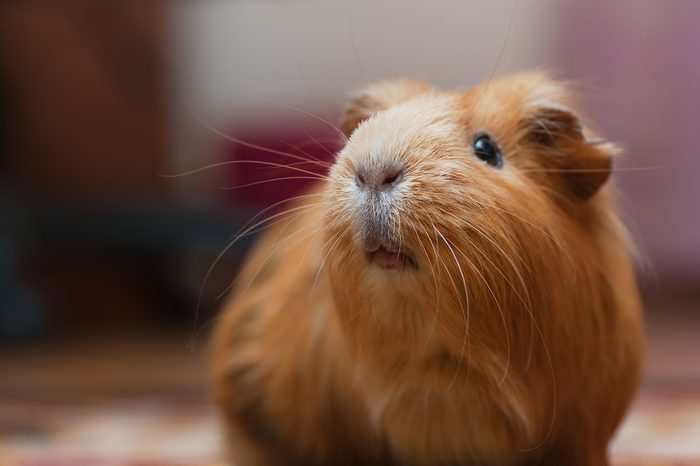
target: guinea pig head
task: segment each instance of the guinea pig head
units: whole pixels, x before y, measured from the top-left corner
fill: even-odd
[[[558,286],[576,275],[576,245],[568,243],[567,234],[585,222],[595,222],[596,205],[611,168],[614,146],[591,137],[571,109],[567,89],[540,73],[527,73],[490,81],[467,91],[442,92],[416,81],[387,81],[370,87],[350,103],[344,126],[348,139],[330,172],[326,193],[326,259],[338,307],[353,318],[364,315],[393,327],[409,320],[408,327],[436,323],[451,347],[463,349],[466,327],[471,326],[474,339],[502,338],[503,330],[518,313],[512,308],[532,308],[534,301],[547,301],[537,290]]]

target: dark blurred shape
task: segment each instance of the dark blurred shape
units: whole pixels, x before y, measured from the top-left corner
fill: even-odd
[[[13,112],[12,99],[9,85],[7,81],[7,72],[4,67],[0,64],[0,176],[6,177],[10,169],[9,164],[9,155],[12,145],[12,139],[14,131],[13,122]],[[0,63],[3,63],[2,58],[0,54]],[[0,53],[2,53],[2,48],[0,48]]]
[[[156,175],[165,165],[167,153],[163,48],[163,2],[144,2],[131,0],[75,1],[27,1],[4,2],[0,7],[0,39],[6,88],[14,104],[14,151],[8,156],[15,169],[15,179],[26,193],[41,196],[74,193],[84,195],[137,195],[163,191]]]
[[[184,321],[185,305],[175,297],[177,287],[168,284],[178,249],[187,242],[176,243],[180,225],[201,214],[177,211],[159,175],[168,164],[164,2],[131,0],[57,0],[52,2],[29,0],[0,3],[0,184],[0,292],[4,297],[0,306],[0,337],[15,339],[38,335],[43,329],[73,330],[83,325],[106,328],[114,324],[153,322],[168,310]],[[226,238],[217,230],[214,236]]]

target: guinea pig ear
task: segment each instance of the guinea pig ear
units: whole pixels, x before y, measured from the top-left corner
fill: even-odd
[[[604,185],[611,173],[613,157],[619,153],[619,149],[613,144],[601,139],[588,139],[578,117],[566,108],[552,107],[537,107],[529,122],[530,129],[529,134],[532,141],[542,148],[547,156],[544,162],[547,167],[557,171],[570,187],[574,195],[583,200],[589,199]]]
[[[419,81],[403,79],[396,79],[380,82],[371,86],[352,99],[347,108],[343,124],[343,131],[348,138],[359,124],[373,115],[381,111],[429,91],[431,89],[429,85]]]

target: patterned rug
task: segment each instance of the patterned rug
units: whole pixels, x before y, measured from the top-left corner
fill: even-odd
[[[88,399],[53,402],[38,400],[0,400],[0,466],[220,466],[224,464],[220,452],[220,440],[214,411],[206,401],[198,397],[177,396],[164,398],[142,397],[111,399]],[[613,463],[619,466],[679,466],[700,465],[700,393],[696,391],[654,390],[647,389],[641,393],[629,417],[612,445]]]

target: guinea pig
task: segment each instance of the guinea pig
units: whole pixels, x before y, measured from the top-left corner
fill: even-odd
[[[214,396],[223,415],[228,452],[236,465],[521,465],[596,466],[609,464],[607,447],[639,383],[643,350],[641,306],[633,268],[633,248],[617,213],[607,181],[618,149],[583,127],[568,88],[538,71],[490,80],[470,90],[440,91],[420,82],[396,79],[371,86],[349,104],[343,127],[348,138],[325,179],[299,201],[262,238],[253,251],[214,330],[211,355]]]

